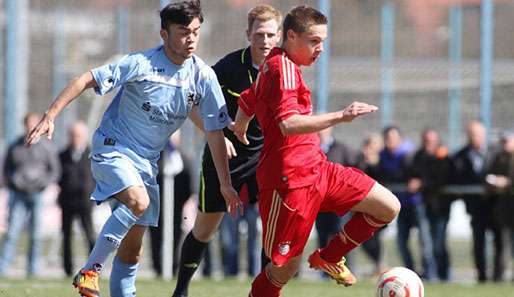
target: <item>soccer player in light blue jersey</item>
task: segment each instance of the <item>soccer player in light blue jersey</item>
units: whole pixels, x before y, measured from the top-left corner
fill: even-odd
[[[141,252],[143,236],[147,226],[157,226],[159,211],[159,194],[156,179],[158,154],[164,147],[169,136],[180,127],[188,116],[198,125],[204,128],[220,181],[220,189],[226,201],[228,210],[234,215],[241,206],[237,192],[233,189],[229,173],[223,130],[230,122],[223,95],[214,71],[199,58],[193,54],[198,44],[200,29],[203,18],[199,1],[184,1],[166,6],[160,11],[163,45],[144,51],[130,54],[111,64],[92,69],[72,81],[52,103],[43,118],[27,137],[26,141],[28,145],[35,143],[45,133],[50,140],[54,130],[54,119],[65,107],[85,90],[93,87],[100,96],[118,87],[118,92],[103,116],[100,126],[94,134],[92,143],[91,164],[96,187],[91,196],[98,204],[109,200],[113,209],[112,214],[105,223],[87,262],[74,279],[73,283],[81,296],[96,297],[100,296],[98,279],[108,255],[117,250],[113,263],[110,283],[111,297],[135,296],[135,277]]]

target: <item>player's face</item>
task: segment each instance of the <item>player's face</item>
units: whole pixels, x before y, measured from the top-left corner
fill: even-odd
[[[290,38],[293,45],[294,50],[293,58],[295,63],[299,65],[303,65],[307,66],[312,65],[323,51],[323,42],[327,36],[327,25],[311,25],[308,30],[302,33],[297,33],[289,29],[291,35],[287,35],[289,40]]]
[[[275,46],[276,46],[280,39],[280,34],[279,25],[276,20],[272,19],[272,20],[265,21],[255,20],[251,28],[247,32],[248,41],[250,42],[250,46],[252,61],[257,64],[261,64],[264,59]]]
[[[200,28],[201,24],[199,19],[195,18],[190,24],[186,26],[178,24],[173,24],[169,26],[168,30],[161,30],[161,35],[167,56],[171,59],[173,63],[180,65],[187,59],[191,57],[195,51],[197,47],[200,35]]]

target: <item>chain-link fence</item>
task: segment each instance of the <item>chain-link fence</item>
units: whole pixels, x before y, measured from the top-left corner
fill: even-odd
[[[160,42],[158,13],[160,2],[155,0],[97,0],[93,1],[75,0],[30,0],[25,25],[29,27],[28,109],[43,112],[56,93],[71,78],[95,66],[102,64],[118,53],[151,47]],[[426,1],[404,0],[395,2],[394,35],[394,58],[391,66],[393,99],[390,103],[391,122],[400,126],[408,137],[417,140],[419,132],[427,125],[436,128],[447,142],[449,124],[448,95],[450,66],[448,52],[450,38],[449,11],[449,1]],[[356,98],[380,105],[382,68],[380,56],[383,25],[382,12],[384,1],[364,0],[332,0],[330,17],[331,31],[330,89],[329,110],[341,108]],[[206,19],[202,29],[202,38],[197,54],[212,64],[230,51],[246,45],[246,12],[258,3],[267,2],[286,12],[293,6],[300,4],[318,5],[318,1],[301,1],[203,0],[203,6]],[[511,37],[512,20],[514,16],[514,2],[500,1],[495,5],[494,24],[494,53],[495,57],[493,86],[492,131],[495,132],[514,125],[512,117],[514,110],[511,97],[514,86],[514,41]],[[462,22],[462,62],[459,67],[461,92],[459,127],[463,127],[467,120],[479,118],[480,102],[480,1],[463,1]],[[94,124],[109,99],[96,97],[92,92],[87,92],[77,101],[72,104],[59,124],[63,127],[75,118],[82,118]],[[364,134],[381,130],[381,113],[357,121],[351,125],[338,127],[335,133],[352,146],[358,146]],[[308,84],[316,91],[315,68],[305,69]],[[56,138],[62,146],[65,136],[64,129],[58,129]],[[4,123],[6,101],[2,106],[0,122]],[[457,143],[465,138],[460,128]],[[2,37],[6,34],[5,21],[4,25]],[[2,126],[1,134],[6,134]],[[4,19],[10,18],[4,13]]]

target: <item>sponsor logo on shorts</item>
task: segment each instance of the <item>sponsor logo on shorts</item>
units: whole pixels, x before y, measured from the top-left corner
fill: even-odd
[[[280,255],[284,256],[288,254],[290,250],[290,242],[279,243],[278,251]]]

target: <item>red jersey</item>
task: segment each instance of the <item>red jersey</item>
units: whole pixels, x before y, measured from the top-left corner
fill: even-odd
[[[242,93],[238,102],[239,107],[248,115],[255,115],[261,127],[264,137],[264,145],[260,155],[260,159],[257,171],[257,176],[260,189],[298,188],[311,184],[318,177],[320,163],[327,159],[319,147],[319,137],[316,133],[289,135],[283,135],[279,126],[280,122],[295,114],[306,115],[312,115],[311,93],[304,81],[300,68],[288,58],[287,54],[282,48],[274,48],[261,66],[257,80],[251,87]]]

